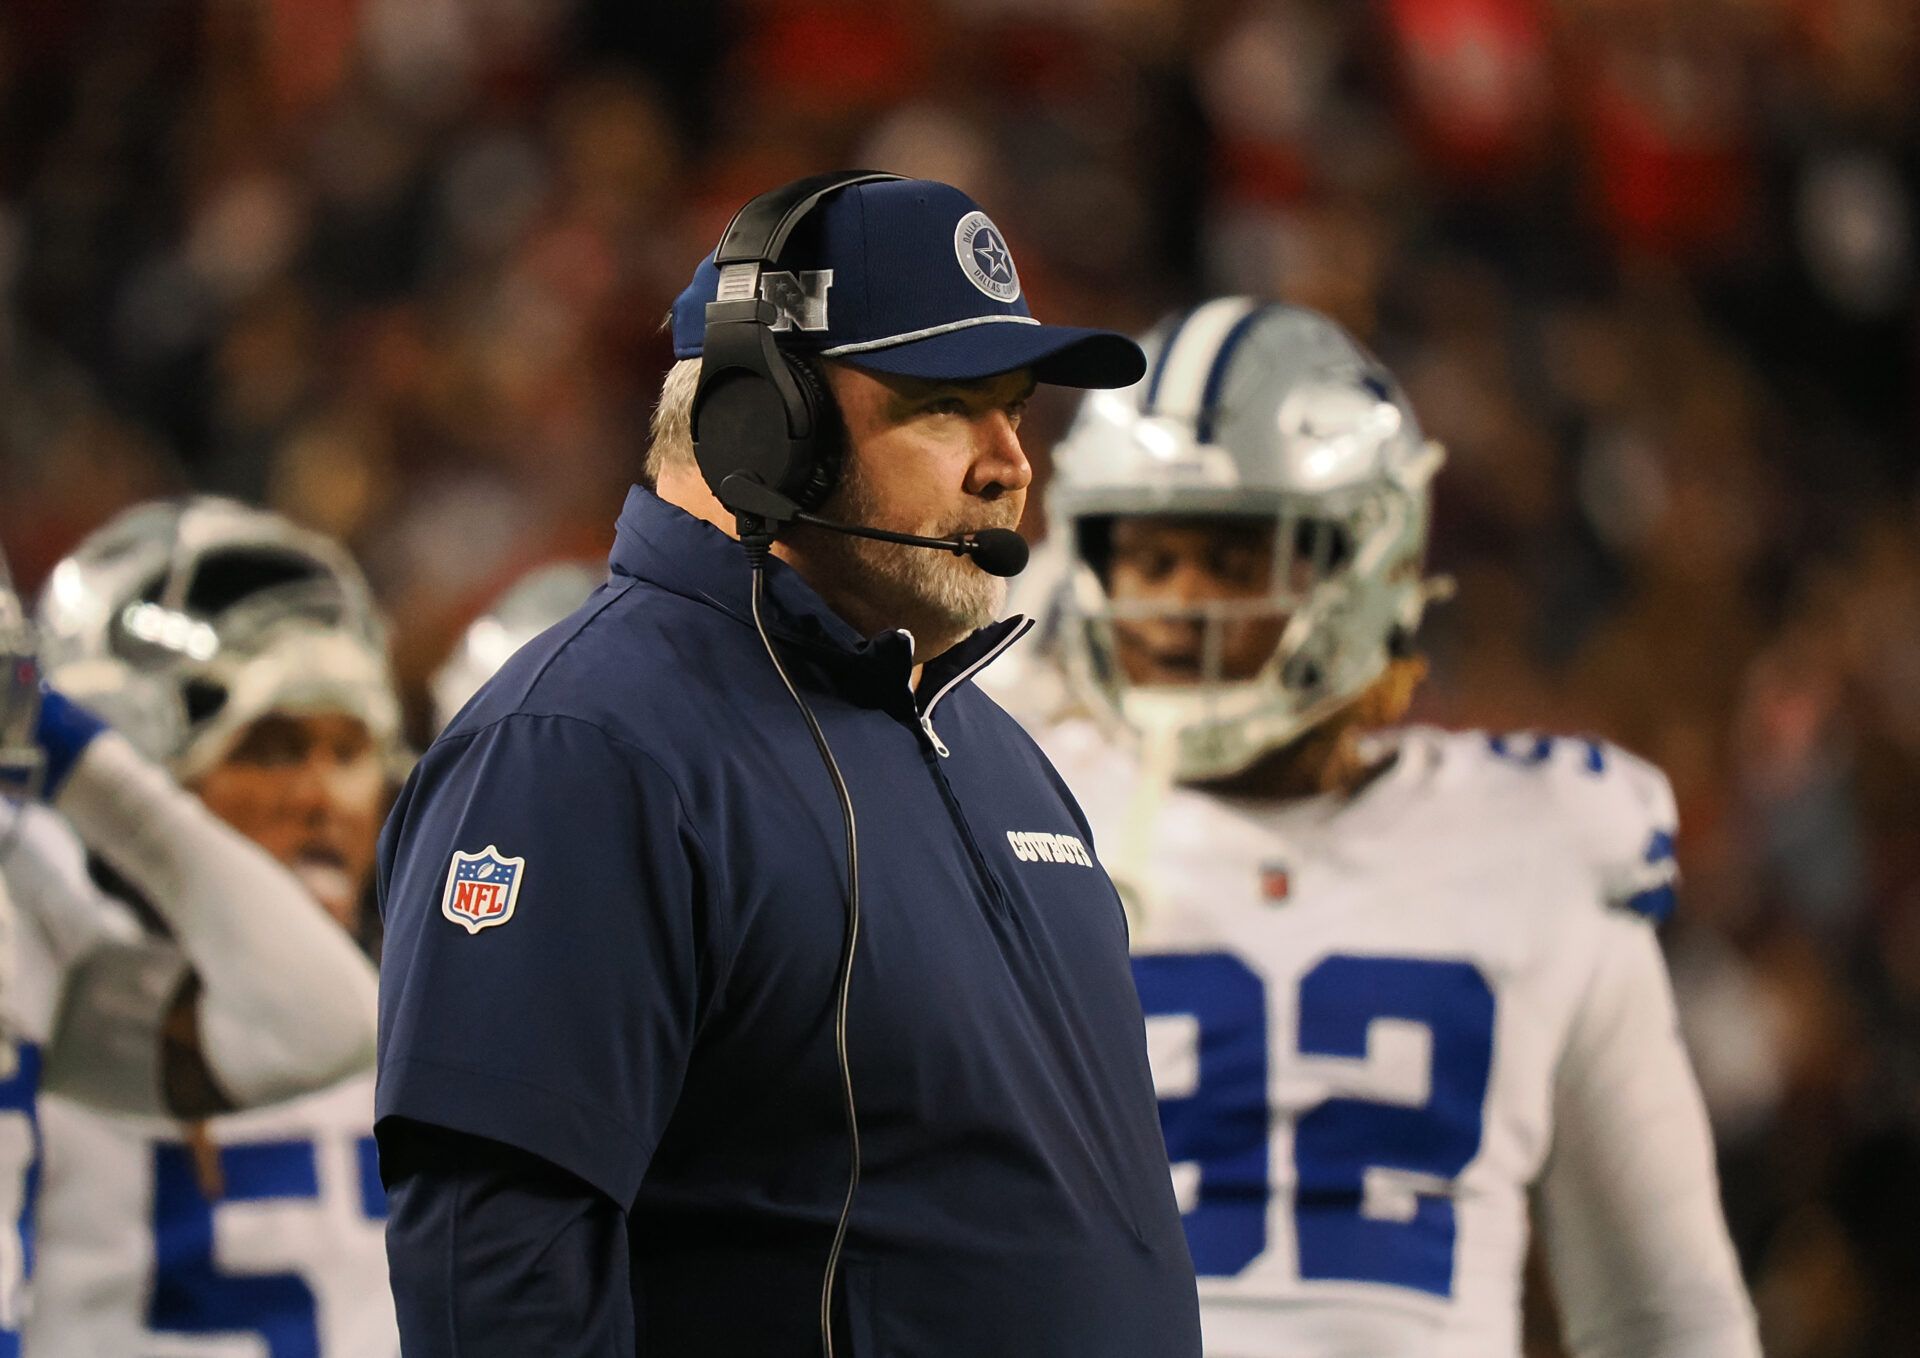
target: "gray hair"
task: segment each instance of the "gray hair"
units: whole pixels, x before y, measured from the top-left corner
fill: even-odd
[[[651,439],[643,467],[643,476],[648,486],[657,486],[660,474],[670,466],[692,467],[696,465],[692,432],[692,411],[701,365],[699,357],[675,361],[663,380],[660,396],[651,419]]]

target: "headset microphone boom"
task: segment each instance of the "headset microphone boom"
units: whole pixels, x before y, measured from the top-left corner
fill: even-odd
[[[947,537],[934,537],[835,522],[806,512],[781,495],[737,472],[726,477],[716,492],[723,505],[739,514],[773,522],[792,520],[842,534],[943,551],[967,557],[988,574],[1003,578],[1019,574],[1027,566],[1030,552],[1025,539],[1011,529],[990,527]]]

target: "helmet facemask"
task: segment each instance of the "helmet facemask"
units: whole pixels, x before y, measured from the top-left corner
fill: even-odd
[[[1268,752],[1286,746],[1348,704],[1376,680],[1416,626],[1426,593],[1418,569],[1425,514],[1417,498],[1388,482],[1378,481],[1328,494],[1268,496],[1268,514],[1128,516],[1132,524],[1184,524],[1236,539],[1264,526],[1265,579],[1239,594],[1212,582],[1205,598],[1154,597],[1111,552],[1117,516],[1089,516],[1074,526],[1078,561],[1065,609],[1065,652],[1080,689],[1101,717],[1149,745],[1166,745],[1172,776],[1182,781],[1205,781],[1239,774]]]
[[[332,606],[328,589],[293,586],[251,597],[224,611],[214,629],[219,647],[203,663],[186,662],[176,677],[190,723],[188,737],[172,764],[177,776],[190,782],[227,757],[249,726],[270,713],[292,715],[345,714],[364,724],[375,743],[389,752],[399,740],[400,714],[382,650],[375,639],[360,632]]]
[[[1047,509],[1076,552],[1060,642],[1074,686],[1085,703],[1143,746],[1146,767],[1183,782],[1231,777],[1304,735],[1358,699],[1408,649],[1426,604],[1442,587],[1423,578],[1430,482],[1442,459],[1392,375],[1332,320],[1304,308],[1231,297],[1215,299],[1169,320],[1146,339],[1151,374],[1135,390],[1090,394],[1056,453]],[[1101,525],[1181,520],[1227,534],[1251,518],[1270,525],[1271,561],[1266,589],[1229,571],[1161,590],[1134,590],[1112,576],[1101,554]],[[1183,612],[1202,642],[1187,672],[1128,665],[1120,644],[1129,626],[1144,625],[1136,599],[1161,599],[1144,610],[1166,625]],[[1251,627],[1266,635],[1253,655],[1242,652]]]

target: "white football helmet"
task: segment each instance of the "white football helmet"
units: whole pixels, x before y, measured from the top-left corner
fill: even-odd
[[[1149,374],[1132,389],[1090,393],[1058,450],[1047,502],[1052,528],[1066,539],[1074,563],[1061,599],[1060,647],[1072,686],[1093,710],[1160,751],[1174,779],[1192,781],[1230,776],[1293,740],[1356,698],[1381,675],[1392,655],[1407,653],[1426,606],[1447,588],[1424,574],[1431,478],[1442,462],[1392,375],[1332,321],[1307,309],[1235,297],[1211,301],[1163,323],[1145,339]],[[1275,547],[1272,586],[1264,599],[1197,606],[1114,601],[1105,589],[1106,546],[1115,517],[1136,515],[1256,517],[1273,521]],[[1115,619],[1172,616],[1203,621],[1202,673],[1194,684],[1130,684],[1115,654]],[[1264,616],[1280,625],[1280,639],[1255,676],[1235,679],[1222,673],[1223,629],[1230,620]]]
[[[197,496],[137,505],[92,534],[54,568],[39,602],[42,666],[51,685],[97,712],[146,752],[188,780],[219,761],[246,726],[269,712],[345,712],[361,719],[389,757],[401,751],[401,712],[387,657],[384,629],[361,570],[337,543],[275,514],[218,497]]]
[[[469,627],[430,681],[436,730],[442,730],[506,660],[529,641],[573,612],[606,577],[605,567],[578,562],[558,562],[533,569],[503,591]]]

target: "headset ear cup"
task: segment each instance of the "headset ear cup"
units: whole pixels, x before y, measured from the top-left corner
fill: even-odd
[[[790,468],[791,483],[783,489],[803,511],[813,511],[823,504],[838,483],[845,444],[844,429],[838,406],[819,371],[805,360],[787,356],[786,361],[808,410],[808,426],[812,431],[807,456]]]
[[[779,351],[767,326],[758,320],[734,320],[709,325],[691,416],[695,457],[704,479],[723,504],[728,503],[726,485],[737,477],[792,503],[814,479],[820,401],[818,380]]]

